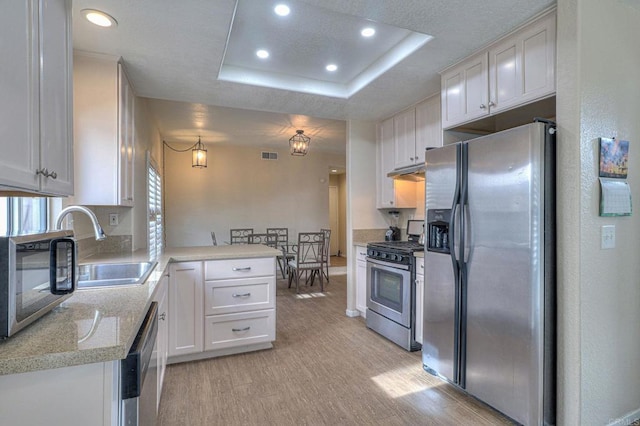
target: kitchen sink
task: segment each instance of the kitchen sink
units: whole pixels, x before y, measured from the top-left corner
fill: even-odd
[[[78,278],[77,289],[139,285],[144,283],[158,262],[153,262],[115,263],[82,264],[78,266]]]

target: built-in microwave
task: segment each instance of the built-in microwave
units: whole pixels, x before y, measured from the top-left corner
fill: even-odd
[[[6,338],[16,333],[57,306],[71,296],[76,287],[77,251],[72,231],[55,231],[37,234],[0,237],[0,338]]]

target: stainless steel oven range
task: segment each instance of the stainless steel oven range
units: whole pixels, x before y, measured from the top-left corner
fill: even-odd
[[[367,327],[377,332],[407,350],[412,351],[421,350],[421,345],[416,341],[415,330],[416,313],[415,268],[415,261],[414,252],[424,250],[424,246],[416,241],[387,241],[367,244],[367,310],[366,321]],[[414,237],[419,238],[419,234]]]

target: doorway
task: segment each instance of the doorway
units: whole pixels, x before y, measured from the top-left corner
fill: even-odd
[[[329,228],[331,229],[330,256],[346,256],[346,175],[344,167],[340,168],[336,167],[329,167]]]

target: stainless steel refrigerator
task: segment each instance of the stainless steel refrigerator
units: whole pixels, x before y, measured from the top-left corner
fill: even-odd
[[[425,370],[447,380],[516,421],[526,425],[555,424],[555,207],[555,170],[554,125],[549,122],[536,122],[530,124],[426,152],[426,216],[424,314],[422,355]]]

